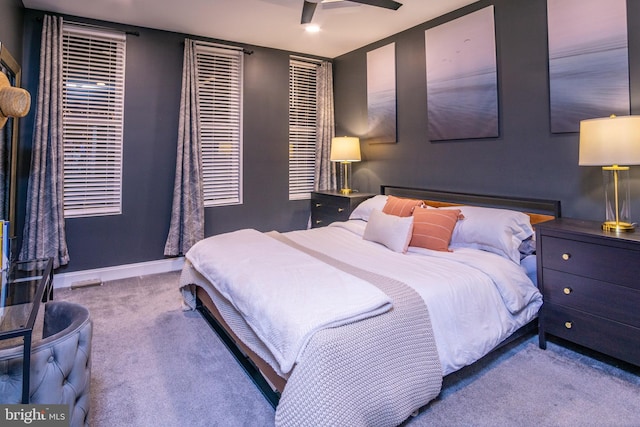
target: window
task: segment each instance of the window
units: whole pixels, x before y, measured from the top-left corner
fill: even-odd
[[[312,62],[290,59],[289,72],[289,199],[293,200],[310,198],[310,193],[314,190],[316,147],[316,118],[317,114],[316,91],[316,78],[318,65]]]
[[[243,51],[238,49],[217,47],[208,43],[197,42],[196,47],[196,63],[198,74],[198,95],[199,99],[204,201],[205,206],[216,206],[242,203],[242,85]]]
[[[85,26],[63,23],[63,34],[62,73],[63,77],[63,110],[64,192],[64,217],[74,217],[117,214],[121,214],[123,121],[126,34]]]

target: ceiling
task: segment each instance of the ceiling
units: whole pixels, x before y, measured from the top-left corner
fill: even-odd
[[[396,11],[344,1],[319,4],[312,21],[322,27],[319,33],[307,33],[300,23],[303,0],[22,0],[26,8],[53,12],[125,24],[274,48],[324,57],[333,58],[422,23],[477,1],[473,0],[399,0],[404,5]]]

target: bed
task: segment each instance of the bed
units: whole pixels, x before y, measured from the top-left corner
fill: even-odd
[[[276,410],[276,425],[398,425],[439,394],[443,376],[468,365],[534,326],[542,298],[535,285],[536,270],[533,226],[560,215],[559,201],[468,194],[382,185],[380,194],[360,204],[347,221],[334,223],[327,227],[282,233],[241,230],[204,239],[187,253],[180,284],[186,306],[201,311]]]

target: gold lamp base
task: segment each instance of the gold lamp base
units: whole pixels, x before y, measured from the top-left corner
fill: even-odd
[[[602,229],[605,231],[620,233],[621,232],[630,232],[634,231],[635,227],[629,220],[628,212],[623,216],[620,206],[627,206],[627,210],[630,203],[627,180],[623,180],[620,174],[624,172],[628,173],[630,167],[624,166],[614,165],[612,166],[605,166],[601,169],[611,178],[605,186],[606,190],[606,208],[607,212],[615,208],[613,215],[608,214],[607,219],[602,225]],[[621,199],[619,192],[619,186],[623,186],[622,194],[625,196]],[[613,196],[610,201],[610,184],[612,184]],[[612,200],[614,205],[609,209],[608,207]],[[606,173],[611,171],[611,176]]]
[[[635,226],[633,224],[625,222],[606,221],[602,223],[602,230],[606,231],[617,232],[631,232],[635,230]]]
[[[349,188],[349,170],[351,165],[351,161],[343,161],[341,163],[343,167],[343,184],[341,190],[340,188],[340,193],[344,195],[352,194],[353,190]]]

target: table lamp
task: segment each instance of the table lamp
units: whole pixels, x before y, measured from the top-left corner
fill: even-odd
[[[353,190],[349,188],[349,171],[352,162],[356,162],[361,161],[360,147],[359,138],[355,137],[348,137],[336,137],[332,138],[330,160],[334,162],[340,162],[343,170],[343,176],[341,194],[350,194]]]
[[[635,227],[630,218],[629,165],[640,165],[640,116],[623,116],[617,117],[613,114],[611,117],[582,120],[580,126],[579,166],[602,166],[605,188],[605,206],[606,218],[602,226],[602,230],[620,232],[633,231]]]

